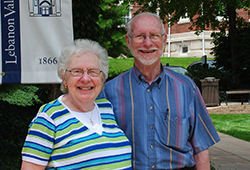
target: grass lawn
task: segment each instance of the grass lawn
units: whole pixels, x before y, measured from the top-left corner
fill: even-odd
[[[182,66],[185,68],[187,68],[187,66],[193,62],[202,60],[200,59],[202,58],[194,57],[163,57],[162,56],[161,61],[163,64],[164,65],[166,65],[166,63],[169,63],[169,65],[173,65]],[[110,69],[115,69],[113,68],[120,70],[124,70],[124,71],[128,70],[128,69],[133,67],[133,63],[134,59],[132,58],[120,59],[110,58],[109,61],[110,61],[109,65]],[[212,58],[207,58],[210,59],[214,59]]]
[[[250,142],[250,113],[248,114],[210,114],[212,120],[217,130],[218,131],[222,133],[230,135],[243,140],[248,141]]]
[[[181,66],[185,68],[187,68],[189,64],[193,63],[192,62],[199,61],[202,59],[200,58],[183,57],[162,57],[161,60],[162,64],[165,65],[167,64],[165,63],[169,63],[169,65],[177,66]],[[207,59],[211,59],[213,58],[209,58]]]
[[[128,70],[133,67],[134,59],[132,58],[121,59],[109,58],[109,77],[114,77],[112,76],[118,75]],[[184,57],[186,58],[179,57],[162,57],[161,60],[162,64],[165,65],[167,64],[165,63],[169,63],[169,65],[184,66],[182,67],[187,68],[187,66],[193,62],[202,60],[201,59],[201,58]],[[213,58],[208,58],[211,59]]]

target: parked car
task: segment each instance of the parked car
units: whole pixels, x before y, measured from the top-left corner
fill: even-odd
[[[166,67],[165,65],[165,67],[171,70],[184,75],[187,74],[188,71],[186,71],[188,70],[181,66],[169,66],[168,63]]]
[[[195,71],[199,69],[198,68],[204,67],[203,66],[203,65],[202,61],[198,61],[191,63],[187,68],[188,71],[190,69]],[[216,66],[215,65],[216,61],[214,60],[207,60],[207,68],[215,68]]]

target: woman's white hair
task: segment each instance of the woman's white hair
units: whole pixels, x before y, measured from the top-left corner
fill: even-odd
[[[80,54],[88,52],[94,54],[98,57],[100,66],[103,73],[104,82],[108,77],[109,63],[108,57],[108,53],[106,49],[101,46],[100,45],[98,42],[87,39],[77,39],[71,44],[65,47],[62,51],[60,56],[58,60],[58,70],[57,70],[59,78],[62,79],[66,72],[66,68],[68,67],[69,61],[70,61],[72,57],[80,55]],[[67,92],[67,90],[64,86],[62,82],[61,85],[61,91],[65,93]]]

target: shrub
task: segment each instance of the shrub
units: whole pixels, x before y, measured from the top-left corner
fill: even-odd
[[[0,117],[1,121],[0,128],[0,148],[1,153],[0,156],[0,169],[13,170],[20,169],[21,161],[21,150],[26,136],[28,131],[28,126],[32,119],[36,114],[37,110],[38,112],[39,105],[29,106],[24,107],[15,105],[12,105],[6,102],[1,101],[0,104]]]
[[[28,131],[28,127],[31,121],[35,116],[41,104],[46,103],[57,97],[60,93],[59,92],[59,84],[28,85],[20,84],[2,84],[0,92],[0,100],[2,100],[0,103],[0,121],[1,119],[0,128],[0,153],[1,151],[0,160],[0,169],[13,170],[20,169],[21,161],[21,150],[26,136]]]

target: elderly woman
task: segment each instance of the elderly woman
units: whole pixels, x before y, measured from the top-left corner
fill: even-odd
[[[76,40],[73,45],[67,46],[62,52],[58,65],[58,74],[62,81],[62,91],[67,93],[55,100],[41,107],[37,115],[30,124],[29,131],[22,150],[22,170],[54,169],[89,169],[131,169],[131,145],[121,129],[117,126],[111,105],[105,98],[96,99],[102,88],[103,84],[108,76],[108,60],[107,51],[96,42],[89,40]]]

